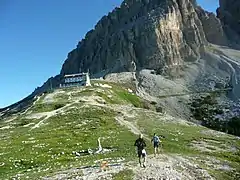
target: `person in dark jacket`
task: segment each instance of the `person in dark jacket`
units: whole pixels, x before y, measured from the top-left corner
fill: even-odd
[[[137,148],[137,152],[139,160],[140,167],[142,165],[141,160],[142,157],[143,159],[143,167],[147,167],[145,166],[146,158],[146,149],[145,151],[146,144],[143,138],[143,135],[141,134],[140,133],[139,137],[135,142],[134,146],[138,147]]]

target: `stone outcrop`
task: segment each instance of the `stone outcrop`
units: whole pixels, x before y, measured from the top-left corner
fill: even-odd
[[[197,10],[198,16],[200,19],[201,20],[205,35],[208,42],[219,45],[228,45],[228,43],[229,43],[222,26],[221,21],[217,18],[215,14],[211,12],[208,12],[204,10],[200,7],[198,7]]]
[[[75,73],[80,71],[86,71],[89,69],[91,74],[98,73],[102,71],[107,72],[135,71],[143,68],[159,70],[183,64],[185,62],[192,62],[196,60],[200,57],[200,53],[204,46],[207,42],[202,23],[197,12],[196,0],[169,0],[165,1],[157,0],[125,0],[121,5],[99,21],[93,30],[87,33],[85,38],[78,44],[76,49],[69,53],[67,59],[62,67],[61,74]]]
[[[217,10],[217,15],[218,17],[221,21],[224,29],[228,37],[231,41],[233,43],[239,44],[240,42],[240,2],[239,0],[220,0],[220,6]]]

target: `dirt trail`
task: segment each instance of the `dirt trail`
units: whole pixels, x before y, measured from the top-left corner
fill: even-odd
[[[64,109],[65,109],[70,106],[74,104],[74,102],[72,103],[70,103],[61,108],[57,109],[53,111],[41,113],[36,113],[31,115],[33,116],[30,116],[30,118],[34,118],[35,116],[35,118],[40,117],[40,118],[45,116],[46,117],[32,127],[30,130],[30,131],[34,129],[39,128],[44,122],[45,121],[51,117],[64,111]]]
[[[133,162],[127,162],[115,163],[111,165],[104,171],[100,170],[100,166],[86,167],[73,168],[66,171],[60,172],[51,177],[46,177],[42,179],[47,180],[52,180],[67,179],[72,180],[76,179],[87,180],[103,180],[101,179],[109,180],[113,180],[113,175],[122,171],[128,169],[133,171],[133,180],[192,180],[198,179],[211,180],[215,179],[211,177],[206,170],[204,170],[197,165],[191,162],[187,159],[183,157],[176,155],[172,155],[160,154],[155,157],[151,155],[147,157],[146,168],[140,167],[137,163],[137,159]]]
[[[178,180],[182,179],[185,180],[192,179],[202,179],[209,180],[213,179],[208,173],[206,170],[201,169],[198,165],[194,164],[185,158],[182,157],[177,155],[171,155],[161,154],[156,157],[155,157],[151,155],[147,158],[147,164],[146,168],[134,167],[132,169],[135,175],[134,179],[137,180],[146,180],[165,179]]]

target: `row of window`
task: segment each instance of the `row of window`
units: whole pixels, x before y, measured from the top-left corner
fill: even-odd
[[[73,78],[67,78],[65,79],[65,83],[78,82],[83,81],[83,77],[75,77]]]
[[[80,86],[84,86],[86,84],[84,83],[76,83],[72,84],[60,84],[60,87],[69,87]]]

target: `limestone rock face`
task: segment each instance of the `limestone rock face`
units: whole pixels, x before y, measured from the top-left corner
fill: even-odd
[[[220,0],[220,6],[217,10],[217,15],[218,17],[221,21],[223,25],[225,31],[227,35],[230,40],[236,43],[240,43],[240,37],[239,39],[240,33],[240,1],[238,0]]]
[[[228,40],[226,36],[220,20],[218,19],[214,13],[211,13],[204,10],[200,7],[198,7],[197,10],[198,15],[202,23],[203,28],[205,33],[206,38],[208,42],[219,45],[228,45]]]
[[[96,25],[94,30],[89,31],[84,39],[78,44],[76,49],[69,53],[68,57],[62,67],[61,74],[75,73],[81,71],[86,71],[89,69],[91,74],[99,73],[103,71],[107,73],[111,72],[134,71],[144,68],[159,70],[174,66],[183,64],[185,62],[192,62],[199,59],[201,50],[207,42],[202,24],[197,11],[196,0],[168,0],[164,1],[160,0],[124,0],[120,7],[116,8],[110,13],[102,18]]]

